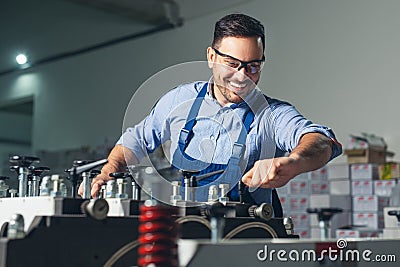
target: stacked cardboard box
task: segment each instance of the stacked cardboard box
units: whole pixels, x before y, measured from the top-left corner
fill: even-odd
[[[373,187],[374,191],[374,195],[379,196],[386,197],[390,197],[392,192],[392,190],[395,186],[396,184],[396,180],[394,179],[390,179],[392,180],[380,180],[374,181]]]
[[[384,216],[383,209],[389,205],[391,190],[395,184],[395,180],[379,180],[381,177],[380,171],[381,165],[376,163],[367,163],[363,164],[349,164],[350,175],[350,189],[352,201],[352,227],[343,228],[336,231],[336,237],[372,237],[379,236],[384,226]]]
[[[295,234],[298,234],[301,238],[306,238],[310,237],[310,227],[309,229],[310,221],[310,217],[306,210],[309,206],[310,193],[311,189],[310,185],[311,183],[311,173],[305,173],[298,176],[293,179],[284,187],[277,189],[281,202],[284,212],[284,217],[291,217],[294,223],[295,229]]]
[[[296,177],[292,180],[284,187],[278,189],[278,191],[284,211],[284,216],[293,218],[295,229],[295,233],[303,237],[320,238],[320,229],[318,223],[317,215],[307,213],[307,208],[342,208],[343,212],[333,216],[330,223],[331,227],[330,237],[371,237],[378,236],[382,231],[384,219],[383,209],[388,206],[391,193],[391,189],[395,186],[397,180],[380,180],[381,176],[380,171],[381,165],[375,163],[361,164],[338,163],[334,164],[329,164],[318,170],[302,174]]]
[[[293,219],[295,227],[295,233],[303,238],[307,238],[311,237],[311,232],[312,228],[311,225],[318,225],[315,215],[308,214],[306,209],[312,206],[310,201],[314,201],[312,197],[321,196],[326,203],[332,200],[329,198],[330,186],[330,182],[328,179],[328,168],[325,166],[320,169],[299,175],[293,179],[284,187],[278,189],[278,191],[284,211],[284,216],[289,216]]]
[[[351,167],[352,192],[353,208],[353,224],[359,226],[363,226],[367,228],[376,230],[378,231],[383,228],[383,208],[389,205],[389,196],[379,196],[374,194],[374,189],[373,188],[375,180],[379,179],[378,165],[373,163],[369,163],[367,164],[352,164]]]
[[[386,162],[388,163],[380,164],[379,167],[379,178],[382,180],[388,180],[400,178],[400,163],[398,162]]]
[[[386,143],[383,138],[370,134],[365,134],[365,133],[360,136],[350,135],[350,136],[346,145],[346,149],[344,150],[344,154],[347,155],[347,163],[351,164],[364,163],[377,163],[381,164],[386,162],[386,158],[394,156],[394,152],[387,151],[387,147]]]
[[[351,201],[350,188],[349,165],[345,163],[343,164],[333,164],[326,166],[327,174],[328,192],[322,192],[319,194],[311,194],[310,199],[310,208],[342,208],[344,211],[333,216],[330,222],[330,236],[334,236],[336,229],[343,226],[351,223],[351,208],[352,210]],[[311,235],[312,238],[320,238],[321,230],[319,227],[319,223],[317,215],[313,214],[310,219]]]

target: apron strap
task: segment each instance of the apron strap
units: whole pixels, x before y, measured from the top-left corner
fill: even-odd
[[[184,152],[191,138],[191,134],[194,126],[196,122],[196,118],[200,109],[203,100],[207,92],[208,84],[210,83],[205,83],[202,88],[199,92],[191,107],[184,127],[181,129],[178,141],[178,146],[182,153]]]

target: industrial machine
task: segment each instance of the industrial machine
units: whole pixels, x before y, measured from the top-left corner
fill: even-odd
[[[11,167],[17,172],[19,184],[18,190],[9,188],[6,177],[0,178],[0,267],[32,266],[192,266],[264,266],[272,261],[274,265],[308,265],[313,266],[320,265],[339,266],[343,263],[354,266],[365,266],[372,262],[344,258],[349,250],[353,256],[355,250],[363,252],[369,249],[376,253],[392,252],[392,256],[398,261],[400,257],[398,249],[399,240],[348,240],[345,246],[333,239],[317,240],[301,240],[294,233],[294,225],[290,218],[277,218],[273,216],[273,209],[269,204],[253,205],[230,201],[227,195],[229,189],[225,184],[209,188],[208,202],[196,202],[194,197],[196,180],[203,179],[187,171],[182,172],[184,185],[180,185],[178,181],[172,181],[168,204],[158,201],[141,189],[143,173],[149,166],[129,166],[126,172],[109,174],[112,179],[102,187],[98,198],[91,198],[89,189],[92,178],[99,173],[96,168],[107,162],[106,160],[90,161],[84,160],[75,161],[71,168],[67,169],[65,175],[45,175],[49,169],[41,166],[32,166],[40,160],[33,157],[10,157]],[[83,186],[83,197],[77,197],[77,187],[81,182]],[[344,259],[334,261],[328,257],[337,255]],[[398,262],[386,262],[387,266],[398,266]],[[321,216],[325,225],[329,224],[327,216]],[[331,216],[337,210],[329,210]],[[396,216],[400,213],[390,212]]]

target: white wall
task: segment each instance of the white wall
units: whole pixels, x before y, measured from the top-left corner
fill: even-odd
[[[55,150],[86,145],[95,146],[107,139],[115,140],[120,136],[125,109],[134,92],[146,79],[166,67],[188,61],[205,59],[205,51],[211,40],[215,21],[222,16],[231,12],[243,12],[254,16],[263,22],[267,31],[268,60],[260,84],[262,89],[270,96],[290,101],[305,115],[314,121],[331,126],[335,131],[339,140],[345,143],[347,136],[365,131],[382,136],[386,139],[390,150],[400,154],[400,126],[397,122],[397,101],[400,97],[399,83],[400,39],[398,32],[400,24],[400,1],[394,0],[259,0],[200,18],[186,21],[183,27],[75,57],[43,65],[24,72],[0,77],[0,103],[34,94],[33,149]],[[157,99],[150,98],[141,108],[150,108]]]
[[[400,2],[395,0],[336,0],[332,1],[310,0],[292,1],[284,0],[282,1],[268,1],[264,12],[254,10],[254,14],[265,22],[270,36],[271,61],[267,68],[267,77],[264,81],[268,92],[272,95],[289,100],[295,104],[300,111],[317,122],[325,123],[334,128],[340,140],[345,144],[348,135],[363,132],[373,133],[384,137],[388,144],[389,149],[396,152],[399,160],[400,146],[400,127],[397,121],[398,116],[397,105],[399,96],[400,78],[398,74],[400,69],[400,36],[398,32],[400,24]]]

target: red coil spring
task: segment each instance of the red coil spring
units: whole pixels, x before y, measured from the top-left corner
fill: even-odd
[[[144,205],[140,206],[140,210],[141,214],[139,218],[140,223],[139,228],[139,238],[138,261],[138,266],[143,267],[178,267],[177,241],[178,237],[177,225],[175,221],[178,213],[176,207],[162,205],[153,201],[146,201]]]

